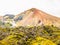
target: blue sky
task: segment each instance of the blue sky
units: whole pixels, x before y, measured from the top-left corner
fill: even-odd
[[[11,14],[17,15],[18,14],[22,12],[31,8],[36,8],[43,11],[48,13],[49,14],[59,17],[60,17],[60,0],[0,0],[0,15]]]

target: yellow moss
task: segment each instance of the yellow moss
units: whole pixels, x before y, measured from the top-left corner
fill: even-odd
[[[26,26],[29,28],[33,28],[35,26],[31,25]]]
[[[7,37],[3,40],[0,42],[4,45],[12,45],[12,43],[14,44],[18,44],[17,43],[18,40],[14,38],[13,39],[14,35],[11,35]]]
[[[38,44],[43,45],[57,45],[50,40],[40,37],[36,37],[36,40],[33,40],[31,43],[31,45],[40,45]]]

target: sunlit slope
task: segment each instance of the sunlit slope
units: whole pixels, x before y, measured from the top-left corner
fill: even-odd
[[[59,27],[60,25],[60,18],[53,16],[42,11],[35,8],[31,8],[33,9],[30,9],[17,15],[16,15],[14,19],[17,19],[19,16],[21,20],[18,20],[16,23],[17,28],[19,26],[30,26],[28,25],[33,26],[46,25],[53,25]]]

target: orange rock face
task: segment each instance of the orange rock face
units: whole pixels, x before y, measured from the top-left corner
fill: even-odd
[[[51,25],[58,26],[59,28],[60,24],[60,18],[58,18],[49,14],[46,13],[40,10],[33,8],[31,9],[26,11],[22,13],[15,16],[15,18],[20,17],[18,16],[24,15],[22,20],[18,21],[17,21],[16,25],[17,27],[20,26],[34,26],[47,25]]]
[[[0,16],[0,20],[3,20],[3,16]]]

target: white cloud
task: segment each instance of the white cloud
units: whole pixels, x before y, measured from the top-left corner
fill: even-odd
[[[60,17],[60,0],[0,0],[0,15],[11,14],[15,14],[15,15],[20,13],[28,9],[32,8],[36,8],[44,11],[50,14]]]

